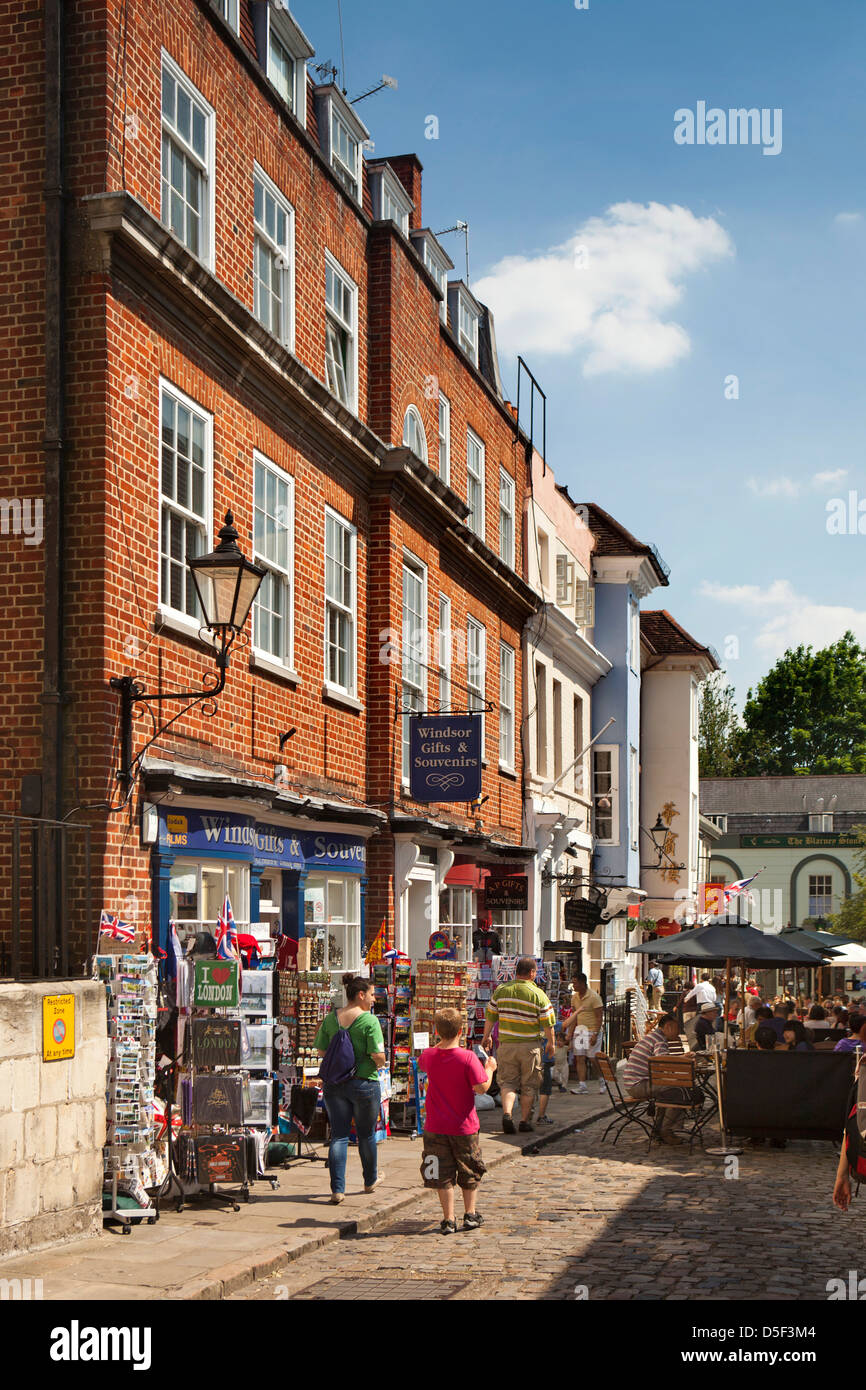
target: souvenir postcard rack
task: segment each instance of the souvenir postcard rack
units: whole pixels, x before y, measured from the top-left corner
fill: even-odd
[[[151,1225],[159,1218],[158,1204],[151,1200],[150,1192],[158,1192],[166,1177],[167,1163],[161,1148],[155,1143],[154,1106],[157,967],[152,955],[104,954],[95,958],[95,974],[105,983],[109,1038],[109,1063],[106,1088],[107,1132],[104,1154],[104,1185],[109,1196],[103,1220],[120,1223],[123,1234],[129,1234],[133,1224],[146,1219]],[[133,1200],[137,1206],[118,1207],[119,1195]]]
[[[311,1143],[326,1140],[328,1131],[318,1074],[320,1059],[314,1044],[316,1035],[323,1019],[330,1010],[335,997],[329,972],[282,970],[277,973],[277,1020],[275,1034],[277,1049],[277,1071],[279,1094],[279,1126],[281,1135],[296,1145],[295,1160],[326,1161],[322,1155],[315,1152]],[[315,1102],[309,1097],[309,1091],[315,1093]]]

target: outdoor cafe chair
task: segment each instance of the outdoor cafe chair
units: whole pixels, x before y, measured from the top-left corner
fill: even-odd
[[[691,1152],[695,1137],[703,1143],[702,1133],[704,1126],[712,1116],[712,1108],[704,1115],[705,1094],[697,1083],[695,1055],[689,1054],[682,1057],[669,1056],[650,1058],[648,1062],[650,1090],[650,1102],[657,1112],[669,1109],[683,1110],[692,1123],[689,1132],[689,1151]],[[660,1099],[660,1094],[674,1088],[689,1094],[690,1099],[677,1102]],[[648,1152],[656,1132],[654,1127],[650,1134]]]
[[[624,1129],[633,1124],[639,1126],[649,1138],[652,1132],[652,1125],[646,1118],[651,1102],[624,1095],[620,1087],[615,1068],[609,1055],[598,1053],[594,1059],[599,1069],[614,1111],[614,1117],[602,1136],[603,1143],[611,1129],[617,1128],[612,1145],[614,1146]]]

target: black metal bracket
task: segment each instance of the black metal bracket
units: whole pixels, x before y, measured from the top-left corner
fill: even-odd
[[[143,754],[162,733],[198,703],[212,700],[224,690],[229,660],[229,652],[236,634],[229,636],[227,628],[220,631],[220,644],[215,653],[216,672],[204,673],[202,690],[173,692],[148,692],[133,676],[111,677],[109,687],[120,695],[120,766],[115,776],[128,795],[137,772],[133,771],[134,765],[140,766]],[[156,717],[148,707],[153,703],[181,700],[189,702],[174,717],[158,727],[137,755],[133,756],[133,711],[138,704],[147,708],[156,726]],[[210,717],[215,713],[215,708],[203,711]]]

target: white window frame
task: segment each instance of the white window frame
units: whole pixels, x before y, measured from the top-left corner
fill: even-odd
[[[410,238],[421,258],[425,267],[435,282],[441,294],[439,306],[440,321],[447,326],[448,314],[448,273],[455,268],[450,258],[428,229],[410,231]]]
[[[394,171],[388,166],[371,169],[371,198],[375,220],[392,221],[408,239],[410,214],[413,208],[413,202]]]
[[[478,368],[479,356],[478,340],[479,336],[479,316],[477,311],[469,302],[461,287],[458,292],[458,321],[456,326],[459,345],[474,366]],[[467,333],[466,326],[471,327],[471,332]]]
[[[255,640],[258,628],[257,618],[260,611],[261,587],[254,602],[252,617],[253,651],[267,663],[276,663],[291,671],[294,667],[294,606],[295,596],[294,573],[294,541],[295,499],[294,478],[278,465],[257,450],[253,453],[253,559],[273,577],[273,581],[281,585],[285,601],[285,633],[283,654],[277,654],[259,645]],[[281,518],[279,514],[283,504],[278,504],[275,520],[278,525],[282,522],[287,535],[287,563],[285,568],[261,550],[256,543],[257,534],[256,517],[260,509],[257,503],[256,479],[259,468],[271,474],[279,485],[287,489],[286,515]]]
[[[505,642],[500,642],[500,712],[499,735],[499,767],[511,773],[514,772],[515,738],[515,674],[516,670],[515,649]]]
[[[325,256],[326,270],[325,293],[326,351],[325,381],[334,396],[356,415],[358,408],[358,287],[332,254],[326,251]],[[329,327],[336,332],[345,332],[348,336],[347,358],[345,369],[347,396],[345,401],[338,391],[334,391],[329,379],[327,334]],[[348,319],[328,302],[327,289],[327,269],[341,280],[351,297],[351,312]]]
[[[267,17],[266,49],[262,57],[268,80],[301,126],[306,128],[307,86],[306,60],[314,54],[313,47],[291,15],[287,5],[268,4],[266,9]],[[286,93],[280,83],[271,44],[276,43],[285,53],[291,66],[290,95]]]
[[[239,33],[239,6],[240,0],[214,0],[215,7],[225,20],[228,25],[236,34]]]
[[[210,270],[214,270],[215,221],[215,111],[168,53],[162,48],[160,76],[160,130],[161,222],[191,254]],[[176,146],[184,160],[196,166],[202,178],[199,248],[196,252],[172,229],[169,209],[165,194],[166,180],[162,171],[163,143],[166,138]],[[162,112],[162,82],[166,73],[193,104],[199,106],[204,117],[204,155],[199,154],[179,131]]]
[[[808,820],[808,827],[809,833],[832,833],[834,827],[833,818],[833,813],[821,812],[809,813]]]
[[[458,958],[468,961],[473,959],[472,935],[477,928],[478,898],[477,892],[470,887],[457,886],[442,888],[439,898],[439,922],[457,944]]]
[[[808,875],[808,914],[809,918],[825,917],[832,912],[833,887],[833,873],[820,873]],[[819,897],[824,902],[829,901],[829,907],[825,910],[815,910],[813,905]],[[829,882],[829,892],[818,892],[817,885],[819,880]],[[816,886],[813,892],[813,882]]]
[[[325,506],[324,620],[324,692],[356,698],[357,684],[358,636],[357,631],[357,531],[354,525],[332,508]],[[329,595],[327,573],[328,566],[327,533],[329,520],[343,532],[348,534],[350,541],[351,602],[347,607],[343,599]],[[329,612],[332,607],[349,620],[349,632],[351,643],[350,666],[350,680],[348,685],[341,685],[330,678]]]
[[[426,464],[428,460],[428,450],[425,426],[418,408],[411,404],[407,409],[404,418],[402,443]],[[420,447],[413,447],[413,442],[411,437],[413,425],[415,432],[415,440]]]
[[[485,721],[487,665],[486,656],[486,648],[487,634],[486,629],[479,620],[469,617],[467,621],[467,646],[466,661],[468,702],[467,707],[470,712],[477,711],[481,713],[481,750],[482,762],[486,761],[485,756]],[[480,680],[472,681],[473,668],[480,668]]]
[[[361,203],[361,170],[363,142],[351,128],[348,122],[337,108],[335,103],[331,101],[330,112],[330,161],[331,167],[345,189],[357,202]],[[339,142],[336,136],[338,131],[344,132],[348,146],[354,142],[355,148],[354,170],[339,151]]]
[[[437,657],[439,673],[438,699],[440,711],[449,711],[452,697],[452,610],[450,598],[440,592],[439,599],[439,624],[437,636]]]
[[[633,851],[638,849],[639,825],[639,773],[638,750],[631,744],[629,750],[629,814],[630,818],[629,835],[630,846]],[[696,797],[692,796],[696,806]]]
[[[593,628],[595,623],[595,589],[591,581],[587,578],[576,578],[575,583],[575,625],[584,630]]]
[[[291,204],[259,165],[254,163],[254,238],[253,301],[254,313],[258,321],[273,334],[272,326],[256,313],[257,267],[255,245],[258,240],[262,241],[272,256],[275,273],[280,277],[281,289],[280,331],[277,335],[278,341],[290,351],[294,351],[295,323],[295,212]],[[255,216],[255,185],[257,181],[262,187],[264,197],[270,197],[286,219],[286,240],[282,245]]]
[[[510,568],[515,569],[515,544],[516,540],[515,519],[515,496],[516,492],[515,479],[500,465],[499,517],[500,523],[499,551],[500,557]],[[503,487],[510,498],[509,506],[503,504]]]
[[[467,502],[471,510],[470,516],[466,520],[466,524],[481,540],[486,540],[486,505],[485,488],[486,454],[485,444],[471,428],[467,429],[466,457],[467,461]],[[477,474],[470,467],[470,461],[473,445],[478,449],[479,467]],[[473,506],[472,496],[473,483],[478,490],[478,507]]]
[[[323,934],[324,956],[322,969],[338,973],[359,971],[362,963],[361,926],[361,879],[358,875],[329,872],[325,870],[318,870],[307,874],[305,885],[305,907],[308,895],[312,900],[312,892],[323,891],[324,918],[322,922],[307,921],[305,909],[304,929],[307,936]],[[335,935],[334,927],[344,935],[344,960],[339,966],[331,962],[329,935]],[[331,899],[331,892],[339,888],[346,910],[346,920],[334,920]],[[352,911],[348,910],[350,895]]]
[[[427,568],[416,556],[404,550],[402,568],[402,622],[401,626],[402,640],[401,703],[403,709],[424,713],[427,695]],[[402,718],[402,748],[401,781],[407,787],[410,781],[410,715],[405,713]],[[417,625],[410,631],[407,609],[407,581],[409,577],[418,586],[420,595],[417,612],[411,611]]]
[[[439,464],[440,477],[445,484],[450,486],[451,462],[451,402],[440,390],[438,402],[439,413],[438,418]]]
[[[549,737],[548,702],[547,698],[548,680],[548,668],[544,662],[536,661],[534,665],[534,690],[535,698],[534,721],[534,772],[536,777],[547,780],[549,767],[548,747]]]
[[[191,615],[184,609],[175,608],[163,590],[163,518],[166,511],[198,529],[201,536],[199,554],[208,554],[212,545],[213,486],[213,415],[188,396],[167,379],[160,376],[158,385],[159,395],[158,474],[159,484],[158,595],[158,610],[161,617],[170,618],[172,625],[184,627],[193,635],[198,635],[202,626],[201,615]],[[200,418],[204,423],[204,450],[205,454],[203,515],[198,515],[191,509],[177,502],[163,491],[162,455],[163,441],[163,412],[165,395],[171,396],[175,403]],[[186,569],[186,554],[182,560]]]
[[[583,796],[585,792],[584,779],[584,757],[579,757],[584,748],[584,732],[585,702],[583,696],[573,690],[572,695],[572,722],[573,756],[572,774],[573,788],[575,795]]]
[[[693,741],[697,741],[699,734],[699,722],[698,711],[699,713],[698,684],[693,679],[690,683],[690,736]]]
[[[619,745],[596,745],[592,751],[592,793],[593,815],[593,835],[596,843],[613,846],[619,846]],[[603,795],[610,798],[610,810],[600,813],[611,821],[611,834],[610,838],[599,836],[597,829],[597,802]],[[607,776],[607,772],[599,772],[598,761],[601,754],[610,754],[610,788],[606,791],[597,789],[598,776]]]

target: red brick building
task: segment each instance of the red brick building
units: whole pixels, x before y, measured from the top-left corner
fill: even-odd
[[[413,155],[365,160],[366,126],[339,87],[307,70],[313,48],[284,7],[258,0],[47,1],[42,13],[0,5],[3,51],[16,53],[5,123],[3,226],[8,282],[1,313],[10,339],[2,390],[7,500],[42,504],[43,533],[3,535],[10,620],[4,625],[0,728],[11,812],[91,826],[93,903],[82,906],[71,853],[50,891],[76,908],[75,960],[86,954],[93,904],[149,923],[163,942],[169,919],[212,923],[227,891],[239,923],[277,919],[288,933],[316,933],[330,968],[356,967],[377,932],[418,956],[441,915],[467,935],[483,906],[484,869],[522,862],[521,631],[537,600],[520,576],[526,444],[501,393],[492,320],[464,283],[447,281],[451,261],[424,225],[421,165]],[[148,693],[196,690],[214,662],[184,560],[212,549],[230,508],[245,552],[267,571],[246,634],[233,647],[226,688],[214,703],[138,705],[133,724],[134,784],[119,784],[119,703],[109,679],[130,674]],[[419,803],[409,799],[402,710],[486,709],[481,804]]]

